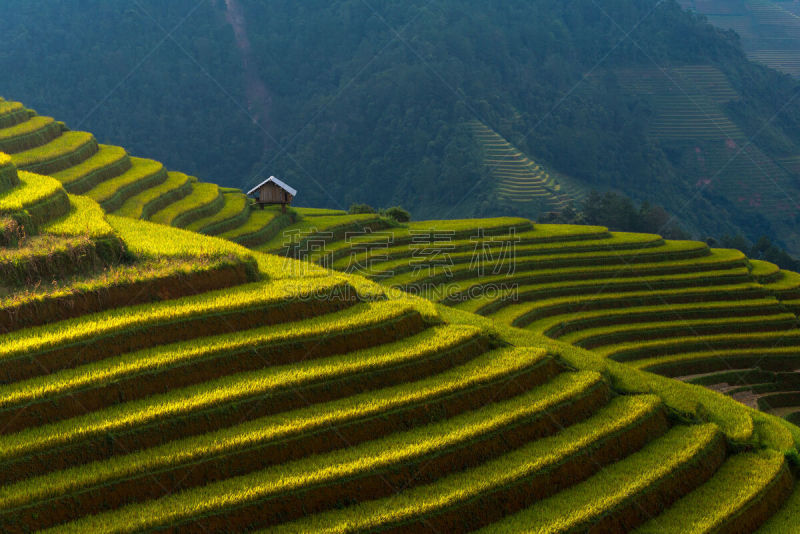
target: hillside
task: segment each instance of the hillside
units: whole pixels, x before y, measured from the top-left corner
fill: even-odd
[[[77,9],[40,0],[6,0],[0,33],[8,36],[0,53],[0,71],[15,73],[0,80],[0,91],[71,125],[94,132],[100,139],[217,183],[245,188],[264,174],[279,173],[303,192],[304,203],[342,209],[354,202],[412,207],[416,218],[515,215],[536,219],[543,210],[557,209],[592,189],[615,190],[662,205],[697,238],[741,234],[754,241],[765,234],[794,254],[800,254],[795,222],[800,144],[800,113],[790,103],[798,82],[749,61],[738,40],[682,10],[675,1],[639,0],[571,6],[555,0],[513,1],[498,5],[474,1],[288,2],[174,0],[168,8],[152,0],[142,0],[133,5],[121,0],[87,0]],[[519,159],[503,169],[492,163],[494,151],[474,129],[476,120],[504,141],[506,156]],[[639,88],[632,80],[650,78],[652,85]]]
[[[713,392],[639,370],[575,346],[393,290],[362,278],[243,248],[230,242],[170,227],[105,213],[92,198],[68,195],[55,179],[20,170],[2,155],[0,213],[7,223],[1,253],[17,270],[0,274],[8,292],[4,305],[37,311],[32,314],[6,313],[0,348],[0,403],[0,525],[4,532],[232,531],[241,530],[348,532],[382,529],[456,531],[576,530],[657,532],[754,531],[778,533],[797,523],[800,499],[793,475],[800,429]],[[517,219],[439,223],[439,231],[539,234],[556,243],[608,238],[601,228],[539,228]],[[65,263],[47,273],[38,268],[36,239],[65,239],[67,254],[75,258],[78,242],[97,251],[97,265]],[[347,218],[322,211],[296,223],[310,225],[315,218]],[[424,223],[393,231],[398,240]]]
[[[797,364],[794,355],[800,345],[800,276],[764,261],[750,260],[738,251],[713,249],[700,242],[663,240],[659,235],[609,232],[607,228],[535,224],[524,218],[423,222],[399,225],[376,214],[349,215],[337,210],[291,208],[284,214],[277,208],[256,210],[240,190],[224,188],[166,169],[157,161],[129,157],[123,148],[97,144],[91,134],[72,131],[17,104],[8,103],[0,119],[13,124],[0,130],[10,162],[24,169],[51,173],[69,193],[83,193],[110,214],[160,223],[225,238],[257,251],[287,256],[358,274],[414,294],[589,349],[605,357],[724,392],[753,407],[800,423],[800,382],[793,377]],[[556,183],[542,172],[541,191],[555,193]]]
[[[751,531],[771,517],[765,532],[781,532],[797,518],[800,491],[791,491],[800,430],[763,412],[796,418],[798,392],[791,373],[798,335],[795,301],[800,276],[695,242],[667,242],[654,235],[610,233],[604,228],[537,225],[519,218],[411,223],[401,227],[374,214],[352,216],[333,210],[253,211],[241,192],[203,183],[53,122],[9,103],[3,159],[0,213],[4,218],[4,331],[0,362],[4,374],[0,524],[9,532],[52,527],[74,532],[148,530],[163,527],[212,530],[279,527],[288,531],[431,527],[448,531],[481,528],[514,531],[537,520],[540,526],[686,532],[712,526]],[[299,257],[380,280],[382,284],[169,228],[163,224],[214,230],[263,251]],[[752,409],[707,390],[641,371],[645,368],[747,397]]]
[[[741,38],[742,46],[751,59],[796,77],[800,77],[800,60],[798,56],[800,49],[797,39],[800,35],[800,6],[792,0],[680,0],[681,4],[707,17],[710,22],[721,28],[734,30]]]

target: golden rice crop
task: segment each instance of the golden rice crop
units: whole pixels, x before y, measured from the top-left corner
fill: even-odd
[[[48,234],[64,236],[87,235],[94,239],[112,236],[114,232],[105,219],[105,213],[97,203],[87,197],[81,196],[69,195],[70,203],[72,207],[70,213],[60,219],[42,226],[41,231]]]
[[[11,190],[4,193],[0,193],[0,213],[12,213],[19,212],[29,207],[45,200],[63,191],[61,184],[59,181],[49,177],[19,170],[18,174],[20,182],[19,186]]]
[[[213,355],[240,351],[261,346],[283,343],[295,339],[325,336],[382,323],[414,311],[412,303],[400,301],[381,301],[352,307],[340,312],[313,317],[302,321],[268,326],[246,331],[154,347],[28,380],[0,386],[0,408],[28,402],[41,401],[52,395],[62,395],[71,391],[93,387],[139,373],[166,368]]]
[[[441,511],[468,501],[481,495],[550,470],[586,449],[618,433],[653,414],[660,407],[656,397],[625,397],[616,399],[584,422],[571,425],[558,434],[532,442],[512,452],[472,469],[444,477],[431,484],[409,489],[389,498],[361,503],[345,509],[319,514],[269,530],[276,532],[300,532],[339,533],[375,529],[383,525],[398,524]]]
[[[432,400],[456,391],[465,390],[509,375],[541,361],[546,356],[543,350],[531,348],[508,348],[488,353],[459,367],[420,381],[370,392],[290,412],[269,416],[206,434],[169,442],[160,446],[99,462],[68,469],[0,488],[0,508],[8,508],[46,497],[58,495],[77,489],[147,472],[164,469],[264,443],[271,442],[360,419],[383,414],[402,407]],[[553,405],[570,398],[596,382],[576,380],[576,376],[564,376],[538,392]]]
[[[49,169],[42,170],[42,163],[58,161],[62,158],[68,159],[73,155],[86,150],[96,150],[96,142],[92,134],[85,132],[70,131],[66,132],[56,139],[44,145],[14,154],[12,159],[19,169],[28,167],[41,172],[50,172]],[[71,166],[66,164],[60,167],[64,168]]]
[[[131,168],[124,173],[116,177],[101,183],[91,190],[87,192],[88,196],[97,202],[102,205],[116,197],[121,190],[135,186],[143,180],[165,173],[164,166],[159,162],[152,160],[131,157]]]
[[[225,193],[225,204],[222,209],[215,214],[194,222],[186,227],[187,230],[194,231],[201,231],[212,228],[220,223],[242,216],[247,217],[246,211],[249,211],[249,201],[247,197],[241,193]]]
[[[738,454],[731,457],[709,481],[636,530],[635,534],[653,534],[665,532],[712,532],[719,528],[725,521],[739,514],[770,484],[774,482],[786,468],[784,455],[776,451],[765,450],[760,452]],[[781,532],[791,532],[790,528]],[[774,524],[780,524],[779,518]]]
[[[99,145],[99,149],[97,153],[83,162],[58,172],[52,174],[52,176],[60,181],[67,187],[77,182],[84,180],[90,176],[116,164],[124,164],[124,160],[128,158],[127,152],[121,147],[106,145]]]
[[[481,331],[467,326],[434,327],[434,328],[392,344],[322,359],[306,361],[302,364],[283,366],[227,376],[216,380],[123,404],[74,418],[0,437],[0,457],[8,458],[111,432],[116,432],[148,423],[219,406],[257,395],[265,395],[271,392],[297,387],[322,380],[330,380],[426,358],[476,338]]]
[[[223,199],[221,192],[216,184],[198,182],[192,184],[192,193],[185,197],[172,203],[163,209],[151,216],[150,220],[154,222],[169,225],[183,226],[177,223],[178,219],[196,211],[198,211]]]
[[[0,146],[4,141],[9,142],[13,142],[15,138],[22,137],[28,134],[36,133],[38,131],[54,126],[54,119],[50,117],[36,116],[28,120],[7,128],[0,128]]]
[[[428,245],[423,242],[387,247],[379,250],[380,255],[388,260],[375,264],[378,269],[398,272],[408,264],[408,259],[414,255],[415,250],[423,250],[427,245],[434,249],[439,245],[447,251],[449,257],[455,264],[467,262],[476,259],[476,254],[486,254],[485,262],[501,258],[504,251],[508,252],[513,243],[513,254],[515,258],[537,255],[548,256],[567,254],[597,254],[614,250],[655,248],[659,250],[666,245],[661,237],[653,234],[647,234],[615,232],[609,236],[599,239],[537,243],[525,243],[525,234],[515,235],[504,235],[494,239],[490,236],[483,240],[474,238],[467,240],[440,240]],[[361,252],[347,259],[339,259],[333,267],[345,266],[350,259],[361,260],[372,256],[375,252]]]
[[[182,173],[176,173],[170,172],[164,182],[126,200],[122,207],[115,212],[116,215],[137,219],[146,217],[145,210],[149,204],[155,201],[165,195],[183,188],[189,181],[188,176]]]
[[[541,414],[553,405],[551,398],[535,390],[506,401],[499,402],[453,418],[375,440],[353,447],[281,465],[248,475],[229,479],[146,503],[131,505],[115,511],[81,519],[64,527],[66,532],[82,529],[92,531],[128,531],[168,524],[197,515],[214,512],[239,504],[277,495],[313,484],[329,483],[410,461],[449,448]],[[579,376],[590,383],[598,377],[590,372]],[[555,390],[548,393],[560,396]],[[642,412],[637,410],[636,415],[641,417]]]
[[[318,266],[272,255],[267,255],[252,251],[230,241],[210,236],[206,236],[176,228],[112,215],[108,215],[107,220],[127,245],[130,251],[137,257],[185,257],[231,255],[245,259],[254,258],[258,265],[260,272],[272,279],[328,277],[340,276]]]
[[[278,304],[287,300],[324,295],[335,288],[343,286],[344,282],[339,276],[304,279],[258,282],[170,301],[145,304],[103,312],[44,326],[27,329],[4,335],[0,347],[0,359],[18,357],[61,346],[77,343],[128,329],[139,328],[154,324],[177,323],[191,317],[210,315],[272,303]]]
[[[567,489],[523,511],[494,524],[485,530],[499,533],[529,531],[545,533],[563,532],[585,527],[594,518],[598,518],[640,493],[646,491],[656,480],[670,476],[682,466],[697,460],[704,451],[720,439],[719,429],[713,424],[690,426],[678,426],[640,451],[605,468],[589,480]]]
[[[251,209],[246,223],[238,227],[220,235],[220,237],[234,241],[238,238],[252,234],[262,230],[268,226],[281,215],[280,211],[276,209],[254,210]]]

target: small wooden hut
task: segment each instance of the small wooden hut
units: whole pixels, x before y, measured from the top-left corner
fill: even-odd
[[[290,205],[298,190],[296,190],[274,176],[273,175],[249,191],[247,195],[255,195],[257,203],[263,211],[264,205],[274,205],[278,204],[282,205],[282,210],[285,211],[287,205]]]

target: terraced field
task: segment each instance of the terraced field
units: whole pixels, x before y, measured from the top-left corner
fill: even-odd
[[[0,160],[8,162],[0,168],[10,186],[0,192],[0,300],[4,312],[0,317],[0,333],[8,331],[101,310],[112,307],[119,302],[131,304],[160,300],[207,291],[209,287],[225,287],[239,284],[254,277],[255,265],[235,259],[225,252],[196,257],[142,255],[134,258],[107,220],[106,215],[99,205],[87,197],[69,195],[56,179],[16,169],[7,156],[2,153]]]
[[[559,211],[572,202],[580,202],[588,194],[587,190],[568,178],[549,172],[533,161],[489,127],[477,120],[468,124],[475,137],[484,150],[484,163],[497,180],[497,190],[498,198],[518,203],[528,203],[535,206],[535,212]]]
[[[92,199],[73,195],[67,215],[40,224],[44,235],[76,235],[76,228],[94,228],[93,236],[123,244],[132,266],[159,258],[198,262],[187,288],[206,281],[203,291],[166,295],[158,302],[128,303],[121,297],[73,317],[55,315],[37,325],[13,324],[0,340],[0,525],[4,532],[236,531],[254,529],[294,532],[373,531],[377,529],[464,531],[482,528],[497,531],[580,529],[670,531],[706,524],[736,530],[793,520],[794,479],[784,452],[795,451],[797,429],[711,392],[641,372],[523,330],[497,328],[484,319],[384,288],[362,278],[311,267],[286,267],[293,260],[252,252],[222,240],[106,214]],[[536,242],[529,222],[518,218],[485,221],[486,235],[503,235],[513,228],[529,242],[590,248],[608,235],[603,228],[554,228]],[[67,195],[55,179],[23,173],[19,184],[0,195],[2,214],[10,216],[54,195]],[[239,281],[208,275],[201,267],[210,251],[241,267]],[[374,233],[339,241],[330,220],[343,215],[311,212],[332,232],[331,247],[367,242]],[[617,248],[662,247],[659,237],[629,235]],[[414,243],[418,225],[393,230],[399,240]],[[462,238],[472,228],[454,221],[447,230]],[[723,504],[711,518],[702,511],[712,497]],[[691,399],[703,402],[705,423],[690,422],[701,413]],[[696,256],[693,246],[682,246],[674,254]]]
[[[283,227],[302,218],[294,211],[287,217],[268,217],[251,210],[251,203],[241,191],[221,188],[211,183],[204,183],[182,173],[169,171],[159,162],[130,156],[120,147],[98,144],[90,133],[69,131],[64,124],[38,115],[21,104],[0,99],[0,152],[6,152],[19,169],[47,174],[59,180],[68,193],[88,196],[100,204],[106,212],[188,229],[209,235],[225,234],[227,238],[249,246],[263,245],[279,234]]]
[[[796,77],[800,76],[800,63],[798,59],[800,31],[800,9],[795,2],[780,2],[765,0],[680,0],[681,4],[706,16],[711,23],[724,29],[733,28],[742,38],[742,46],[749,58]]]
[[[747,55],[752,59],[768,66],[787,73],[795,77],[800,77],[800,57],[798,57],[798,50],[789,50],[773,49],[763,50],[764,49],[751,52]]]
[[[769,263],[748,259],[738,251],[711,249],[703,243],[687,241],[666,241],[655,235],[610,232],[600,227],[531,224],[521,218],[475,221],[462,221],[413,223],[395,231],[388,241],[385,236],[366,236],[329,245],[335,269],[359,273],[384,284],[418,294],[444,304],[587,349],[609,359],[724,391],[756,408],[795,420],[800,419],[800,380],[793,379],[800,365],[795,355],[800,354],[800,276]]]
[[[763,0],[747,0],[746,7],[758,37],[753,44],[747,43],[748,56],[752,59],[768,66],[785,72],[795,77],[800,76],[800,61],[798,61],[798,39],[800,39],[800,16],[792,11],[797,9],[789,3],[779,3]]]
[[[656,532],[786,532],[798,523],[800,491],[795,483],[800,429],[787,421],[797,412],[794,359],[799,341],[800,275],[696,242],[668,242],[655,235],[613,233],[602,227],[535,225],[523,218],[396,223],[373,214],[349,215],[337,210],[251,210],[243,194],[164,169],[161,165],[62,131],[62,135],[38,148],[0,157],[0,397],[0,529],[4,532],[278,531],[293,532],[419,531]],[[55,169],[55,178],[18,170],[13,163],[20,160]],[[727,388],[747,393],[750,407],[714,391]],[[24,124],[33,114],[20,114],[6,123]],[[170,224],[229,238],[208,237]]]
[[[746,138],[740,130],[728,117],[720,105],[732,100],[738,100],[739,96],[721,71],[709,65],[691,65],[666,69],[650,68],[620,69],[615,71],[619,83],[631,92],[651,97],[657,115],[651,123],[651,134],[658,139],[703,139],[720,140],[731,139],[743,145]]]
[[[793,156],[778,162],[749,141],[743,132],[730,118],[724,108],[725,103],[740,99],[723,72],[709,65],[691,65],[664,69],[652,68],[623,69],[615,71],[619,83],[628,90],[649,99],[655,112],[650,124],[649,133],[655,140],[684,152],[686,157],[694,160],[697,172],[687,177],[695,186],[727,197],[740,211],[758,213],[771,221],[776,228],[784,228],[793,247],[797,240],[792,226],[800,193],[795,175],[796,167]]]

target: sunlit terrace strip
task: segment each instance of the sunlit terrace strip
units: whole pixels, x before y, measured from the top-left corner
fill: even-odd
[[[441,400],[499,380],[509,380],[524,370],[544,363],[546,356],[544,350],[529,348],[510,348],[493,351],[463,365],[432,377],[411,383],[369,392],[335,401],[262,418],[239,425],[103,461],[53,473],[0,488],[0,507],[4,510],[49,497],[58,497],[66,493],[130,477],[137,477],[214,457],[315,433],[328,428],[376,417],[384,417],[403,408]],[[587,381],[582,375],[571,374],[557,379],[538,392],[551,403],[544,410],[600,385],[600,377],[596,376],[593,381]]]
[[[36,116],[27,121],[5,128],[0,128],[0,151],[11,153],[19,152],[40,146],[58,137],[61,133],[61,126],[50,117]]]
[[[24,121],[30,118],[30,112],[24,107],[22,103],[9,101],[0,100],[0,128],[9,127]]]
[[[166,302],[146,304],[94,314],[50,325],[23,330],[0,337],[0,360],[30,356],[38,352],[89,341],[97,338],[116,335],[121,331],[168,323],[177,325],[189,318],[208,315],[219,316],[266,305],[278,305],[288,300],[321,297],[348,286],[343,280],[332,277],[321,278],[259,282]]]
[[[220,237],[234,241],[255,234],[268,228],[281,214],[279,210],[275,209],[269,209],[265,210],[250,210],[246,221],[241,225],[221,234]]]
[[[605,346],[594,350],[602,355],[618,361],[630,362],[641,359],[662,356],[671,356],[682,353],[710,350],[732,350],[750,348],[774,348],[800,345],[800,329],[772,332],[754,332],[739,334],[729,333],[725,334],[690,336],[648,341],[628,342]]]
[[[628,307],[623,309],[587,310],[545,318],[529,324],[527,328],[542,332],[551,337],[560,337],[570,332],[611,325],[628,325],[669,320],[694,319],[702,317],[732,317],[754,315],[769,315],[785,311],[778,301],[772,298],[736,301],[657,304],[652,306]]]
[[[601,448],[604,442],[643,424],[644,420],[652,417],[661,409],[657,397],[624,397],[616,399],[585,421],[570,426],[555,435],[532,442],[506,455],[464,472],[451,474],[429,485],[409,489],[390,498],[363,502],[347,508],[315,515],[279,527],[271,531],[282,533],[314,531],[320,533],[362,532],[419,521],[426,518],[434,520],[436,515],[448,511],[457,512],[459,508],[480,497],[503,489],[536,481],[537,487],[542,485],[542,480],[562,465],[577,462],[592,449]]]
[[[359,245],[373,242],[382,243],[386,242],[385,236],[390,234],[392,245],[400,245],[410,243],[416,238],[428,236],[439,236],[437,240],[469,241],[470,237],[477,235],[482,231],[484,235],[508,234],[513,228],[524,240],[540,236],[544,239],[562,239],[564,234],[571,234],[587,236],[595,236],[607,233],[607,228],[595,227],[560,225],[536,225],[535,230],[530,220],[513,217],[503,217],[503,218],[427,221],[409,222],[406,227],[394,228],[374,234],[367,232],[356,232],[347,240],[336,241],[328,245],[328,250],[335,253],[338,249],[348,249],[355,244]]]
[[[760,524],[769,513],[779,508],[792,482],[784,457],[779,451],[767,451],[739,454],[729,459],[709,481],[636,530],[634,534],[653,534],[665,532],[713,532],[723,528],[738,529],[749,529]],[[767,510],[750,511],[750,507],[759,508],[758,500],[767,505]],[[779,518],[774,522],[780,524]]]
[[[595,294],[607,290],[612,292],[689,287],[697,287],[754,282],[745,266],[724,267],[705,271],[649,276],[635,276],[636,272],[622,272],[617,276],[603,277],[609,274],[604,270],[600,272],[598,278],[557,280],[553,281],[547,276],[557,271],[536,271],[505,274],[455,281],[447,285],[451,295],[441,302],[475,313],[488,314],[504,306],[507,301],[524,297],[533,298],[551,298],[561,295]]]
[[[197,231],[211,235],[215,235],[235,228],[244,224],[249,214],[249,201],[247,197],[240,193],[225,193],[225,205],[217,213],[201,219],[192,223],[185,228],[191,231]]]
[[[99,151],[81,163],[52,174],[52,176],[62,182],[68,191],[78,194],[82,194],[96,186],[101,182],[119,175],[129,170],[131,166],[131,161],[126,151],[121,147],[105,145],[99,145]]]
[[[73,195],[68,196],[72,207],[70,213],[57,220],[50,222],[42,227],[41,231],[47,234],[65,236],[87,235],[94,239],[113,236],[113,230],[105,219],[105,214],[98,204],[86,197]]]
[[[662,355],[650,358],[646,357],[629,362],[632,367],[653,372],[667,376],[681,376],[709,372],[724,371],[755,367],[777,371],[792,371],[800,367],[800,342],[786,346],[777,345],[774,341],[770,347],[771,338],[768,338],[762,347],[728,348],[698,347],[699,350],[691,350],[684,352]]]
[[[159,184],[166,180],[166,171],[161,163],[153,160],[138,158],[130,158],[132,167],[122,174],[100,183],[85,194],[97,202],[108,211],[113,211],[119,208],[129,198],[148,188]]]
[[[747,259],[740,251],[714,250],[710,253],[700,244],[633,251],[601,254],[582,254],[547,257],[516,258],[495,263],[485,268],[485,272],[495,269],[500,273],[515,276],[525,272],[537,272],[540,280],[554,280],[620,277],[641,273],[642,276],[701,271],[716,268],[742,266]],[[386,284],[399,287],[407,287],[423,283],[441,283],[474,278],[481,272],[478,266],[467,263],[450,266],[446,269],[434,263],[429,270],[424,263],[417,272],[406,272],[381,280]]]
[[[351,331],[356,335],[360,331],[394,320],[416,311],[412,304],[404,301],[380,301],[354,306],[338,313],[321,315],[300,321],[268,326],[214,337],[199,337],[190,341],[154,347],[28,380],[0,386],[0,411],[13,407],[39,402],[140,375],[144,378],[149,374],[156,374],[175,366],[188,365],[211,357],[251,350]]]
[[[571,240],[549,243],[528,243],[523,236],[504,235],[466,241],[436,241],[426,244],[424,240],[403,246],[365,251],[338,260],[333,264],[333,268],[344,269],[351,262],[369,263],[382,270],[399,272],[408,267],[409,261],[420,263],[424,256],[415,254],[427,250],[440,250],[455,263],[462,263],[466,261],[482,261],[490,263],[505,254],[520,257],[540,255],[591,252],[600,252],[612,250],[623,250],[664,246],[664,240],[659,236],[648,234],[624,234],[616,233],[601,239]]]
[[[721,434],[714,424],[693,426],[678,426],[640,451],[607,467],[592,478],[552,496],[517,514],[512,515],[484,530],[506,533],[519,532],[565,532],[577,529],[585,529],[603,517],[608,518],[617,510],[632,505],[632,501],[642,496],[659,484],[685,475],[685,471],[694,468],[699,470],[713,468],[714,461],[707,460],[716,451],[717,462],[724,449],[721,445]],[[635,514],[647,517],[652,504],[644,510],[635,509]],[[614,525],[613,519],[605,525]]]
[[[684,336],[688,334],[701,335],[710,335],[728,332],[735,333],[795,330],[798,325],[797,316],[789,313],[780,313],[768,316],[689,319],[681,318],[634,325],[621,324],[578,331],[559,338],[563,341],[587,348],[593,348],[633,340],[650,340]]]
[[[18,173],[20,185],[15,188],[0,194],[0,213],[11,213],[20,212],[42,202],[46,201],[56,195],[64,194],[60,182],[52,178],[22,171]]]
[[[190,194],[168,205],[150,217],[153,222],[175,226],[182,227],[208,214],[216,213],[224,204],[224,198],[219,188],[214,183],[192,183],[192,190]]]
[[[538,389],[511,399],[437,423],[395,434],[335,452],[281,465],[248,475],[225,480],[158,500],[126,507],[119,510],[84,518],[64,527],[65,531],[84,529],[104,531],[127,531],[176,524],[206,514],[220,514],[231,508],[279,496],[305,488],[323,487],[356,477],[362,477],[411,462],[419,462],[429,456],[435,456],[451,448],[467,445],[509,426],[516,426],[536,417],[550,401]],[[635,416],[642,417],[647,411],[634,409]],[[585,373],[587,380],[591,380],[592,373]]]
[[[476,339],[480,334],[479,329],[463,326],[444,326],[433,328],[417,335],[392,344],[336,356],[238,374],[122,404],[56,423],[26,430],[0,438],[0,460],[5,460],[104,435],[110,432],[119,433],[131,429],[140,429],[148,425],[252,398],[282,391],[292,391],[303,386],[357,375],[426,359]]]
[[[119,216],[129,217],[135,219],[148,218],[160,208],[184,197],[191,193],[191,184],[188,176],[182,173],[169,172],[166,179],[163,183],[148,189],[126,200],[122,206],[114,213]]]
[[[261,275],[268,276],[272,279],[284,279],[322,277],[335,277],[334,273],[311,263],[295,261],[284,257],[256,253],[237,244],[227,240],[210,237],[176,228],[108,214],[107,219],[118,234],[127,244],[129,250],[138,257],[186,257],[209,256],[230,256],[255,259]],[[377,284],[370,283],[371,288],[368,292],[372,294],[379,292]],[[361,290],[367,291],[367,283],[357,282]],[[352,278],[349,283],[353,284],[360,279]]]
[[[325,216],[313,217],[294,223],[278,232],[267,241],[257,246],[256,250],[271,253],[282,253],[286,251],[288,245],[305,242],[310,239],[317,241],[332,241],[339,236],[346,237],[347,232],[358,233],[364,233],[369,228],[386,226],[378,214],[349,214],[347,215]],[[235,239],[242,243],[246,236],[240,236]]]
[[[599,292],[583,295],[570,295],[553,298],[544,298],[512,305],[500,310],[492,316],[518,326],[525,326],[543,318],[585,311],[642,306],[663,305],[675,303],[687,303],[731,300],[730,301],[767,298],[768,294],[756,283],[746,283],[720,286],[698,287],[687,287],[675,289],[629,291]]]
[[[45,174],[51,174],[83,162],[97,151],[97,144],[92,134],[85,132],[69,131],[52,141],[44,145],[14,154],[12,158],[18,168]]]

